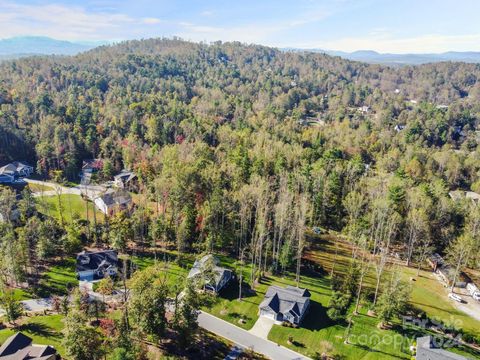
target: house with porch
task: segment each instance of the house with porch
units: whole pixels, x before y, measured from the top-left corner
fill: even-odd
[[[231,270],[219,266],[219,262],[217,258],[210,254],[195,261],[187,277],[189,279],[201,282],[205,289],[218,293],[221,290],[234,278],[233,273]]]
[[[92,281],[101,279],[107,276],[116,276],[118,269],[118,255],[116,251],[112,250],[107,250],[103,251],[89,252],[85,251],[78,254],[76,260],[76,268],[77,278],[81,281]]]
[[[127,210],[130,206],[132,202],[131,196],[128,192],[124,190],[109,189],[104,193],[94,199],[95,206],[106,215],[113,215],[120,211]]]
[[[268,317],[278,322],[288,322],[294,325],[299,325],[303,319],[310,305],[310,301],[311,293],[306,289],[290,286],[286,286],[285,288],[277,286],[270,286],[267,291],[263,300],[259,307],[260,316]]]

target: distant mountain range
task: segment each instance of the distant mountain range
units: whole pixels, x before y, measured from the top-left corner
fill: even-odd
[[[399,65],[415,65],[435,62],[448,61],[454,61],[472,63],[480,63],[480,52],[448,52],[437,54],[401,54],[379,53],[375,51],[365,50],[350,52],[316,49],[285,48],[284,51],[307,51],[327,54],[333,56],[339,56],[346,59],[363,62],[376,64]],[[98,46],[108,44],[106,41],[92,42],[73,42],[40,36],[23,36],[4,39],[0,39],[0,60],[35,55],[74,55],[81,52],[86,51]]]
[[[375,64],[402,65],[416,65],[437,62],[450,61],[472,63],[480,63],[480,52],[453,52],[422,54],[402,54],[380,53],[369,50],[363,50],[352,52],[333,51],[317,49],[284,49],[291,51],[307,51],[323,53],[333,56],[339,56],[346,59]]]
[[[14,58],[32,55],[74,55],[80,52],[86,51],[98,46],[106,44],[106,42],[73,42],[53,39],[48,37],[32,36],[25,36],[23,37],[16,37],[5,39],[0,39],[0,58],[6,59],[10,58]]]

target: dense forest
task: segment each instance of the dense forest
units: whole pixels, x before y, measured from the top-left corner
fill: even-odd
[[[100,224],[89,240],[125,251],[130,241],[145,246],[159,242],[173,245],[180,253],[215,251],[248,260],[255,272],[300,270],[306,228],[312,226],[340,231],[357,245],[379,255],[377,293],[385,256],[395,253],[408,264],[421,261],[434,250],[447,255],[453,265],[478,267],[480,211],[467,200],[455,202],[449,195],[450,190],[480,191],[480,150],[478,146],[480,113],[480,64],[442,63],[394,68],[359,63],[315,53],[285,52],[271,48],[237,43],[198,44],[175,39],[151,39],[100,47],[73,57],[32,57],[0,63],[0,165],[12,160],[26,160],[36,165],[37,172],[45,179],[53,175],[76,182],[83,159],[104,158],[103,178],[107,179],[125,167],[135,171],[140,179],[139,194],[155,207],[140,206],[133,216],[113,218],[108,226]],[[36,226],[46,234],[57,232],[68,239],[76,231],[47,221],[35,224],[25,216],[25,231],[7,231],[10,238],[27,238],[31,245],[44,250],[33,256],[73,252],[75,241],[45,246],[46,236],[30,237],[24,232]],[[3,255],[9,265],[27,259],[16,256],[19,248],[7,250],[3,241]],[[21,277],[22,264],[5,270],[8,277]],[[13,200],[4,194],[2,207]],[[28,196],[24,208],[28,211]]]

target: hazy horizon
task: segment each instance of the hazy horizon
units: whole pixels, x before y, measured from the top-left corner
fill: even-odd
[[[354,1],[350,0],[301,0],[296,2],[267,0],[260,2],[248,0],[241,3],[225,2],[214,0],[202,1],[188,0],[176,2],[140,0],[136,2],[104,0],[71,1],[61,0],[22,0],[13,2],[0,0],[0,19],[3,25],[0,30],[1,39],[22,36],[42,36],[74,42],[114,42],[135,39],[178,36],[185,40],[211,42],[219,40],[259,44],[281,48],[320,49],[349,52],[364,50],[372,50],[380,53],[409,54],[480,51],[480,25],[476,18],[480,10],[480,3],[472,0],[463,1],[461,6],[451,0],[426,0],[421,2],[410,0],[400,2],[375,0]]]

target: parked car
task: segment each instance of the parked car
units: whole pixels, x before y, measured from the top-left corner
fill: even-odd
[[[453,293],[449,293],[448,296],[451,299],[458,302],[463,303],[463,299],[458,295]]]
[[[480,301],[480,292],[477,292],[472,295],[472,296],[474,300],[479,301]]]

